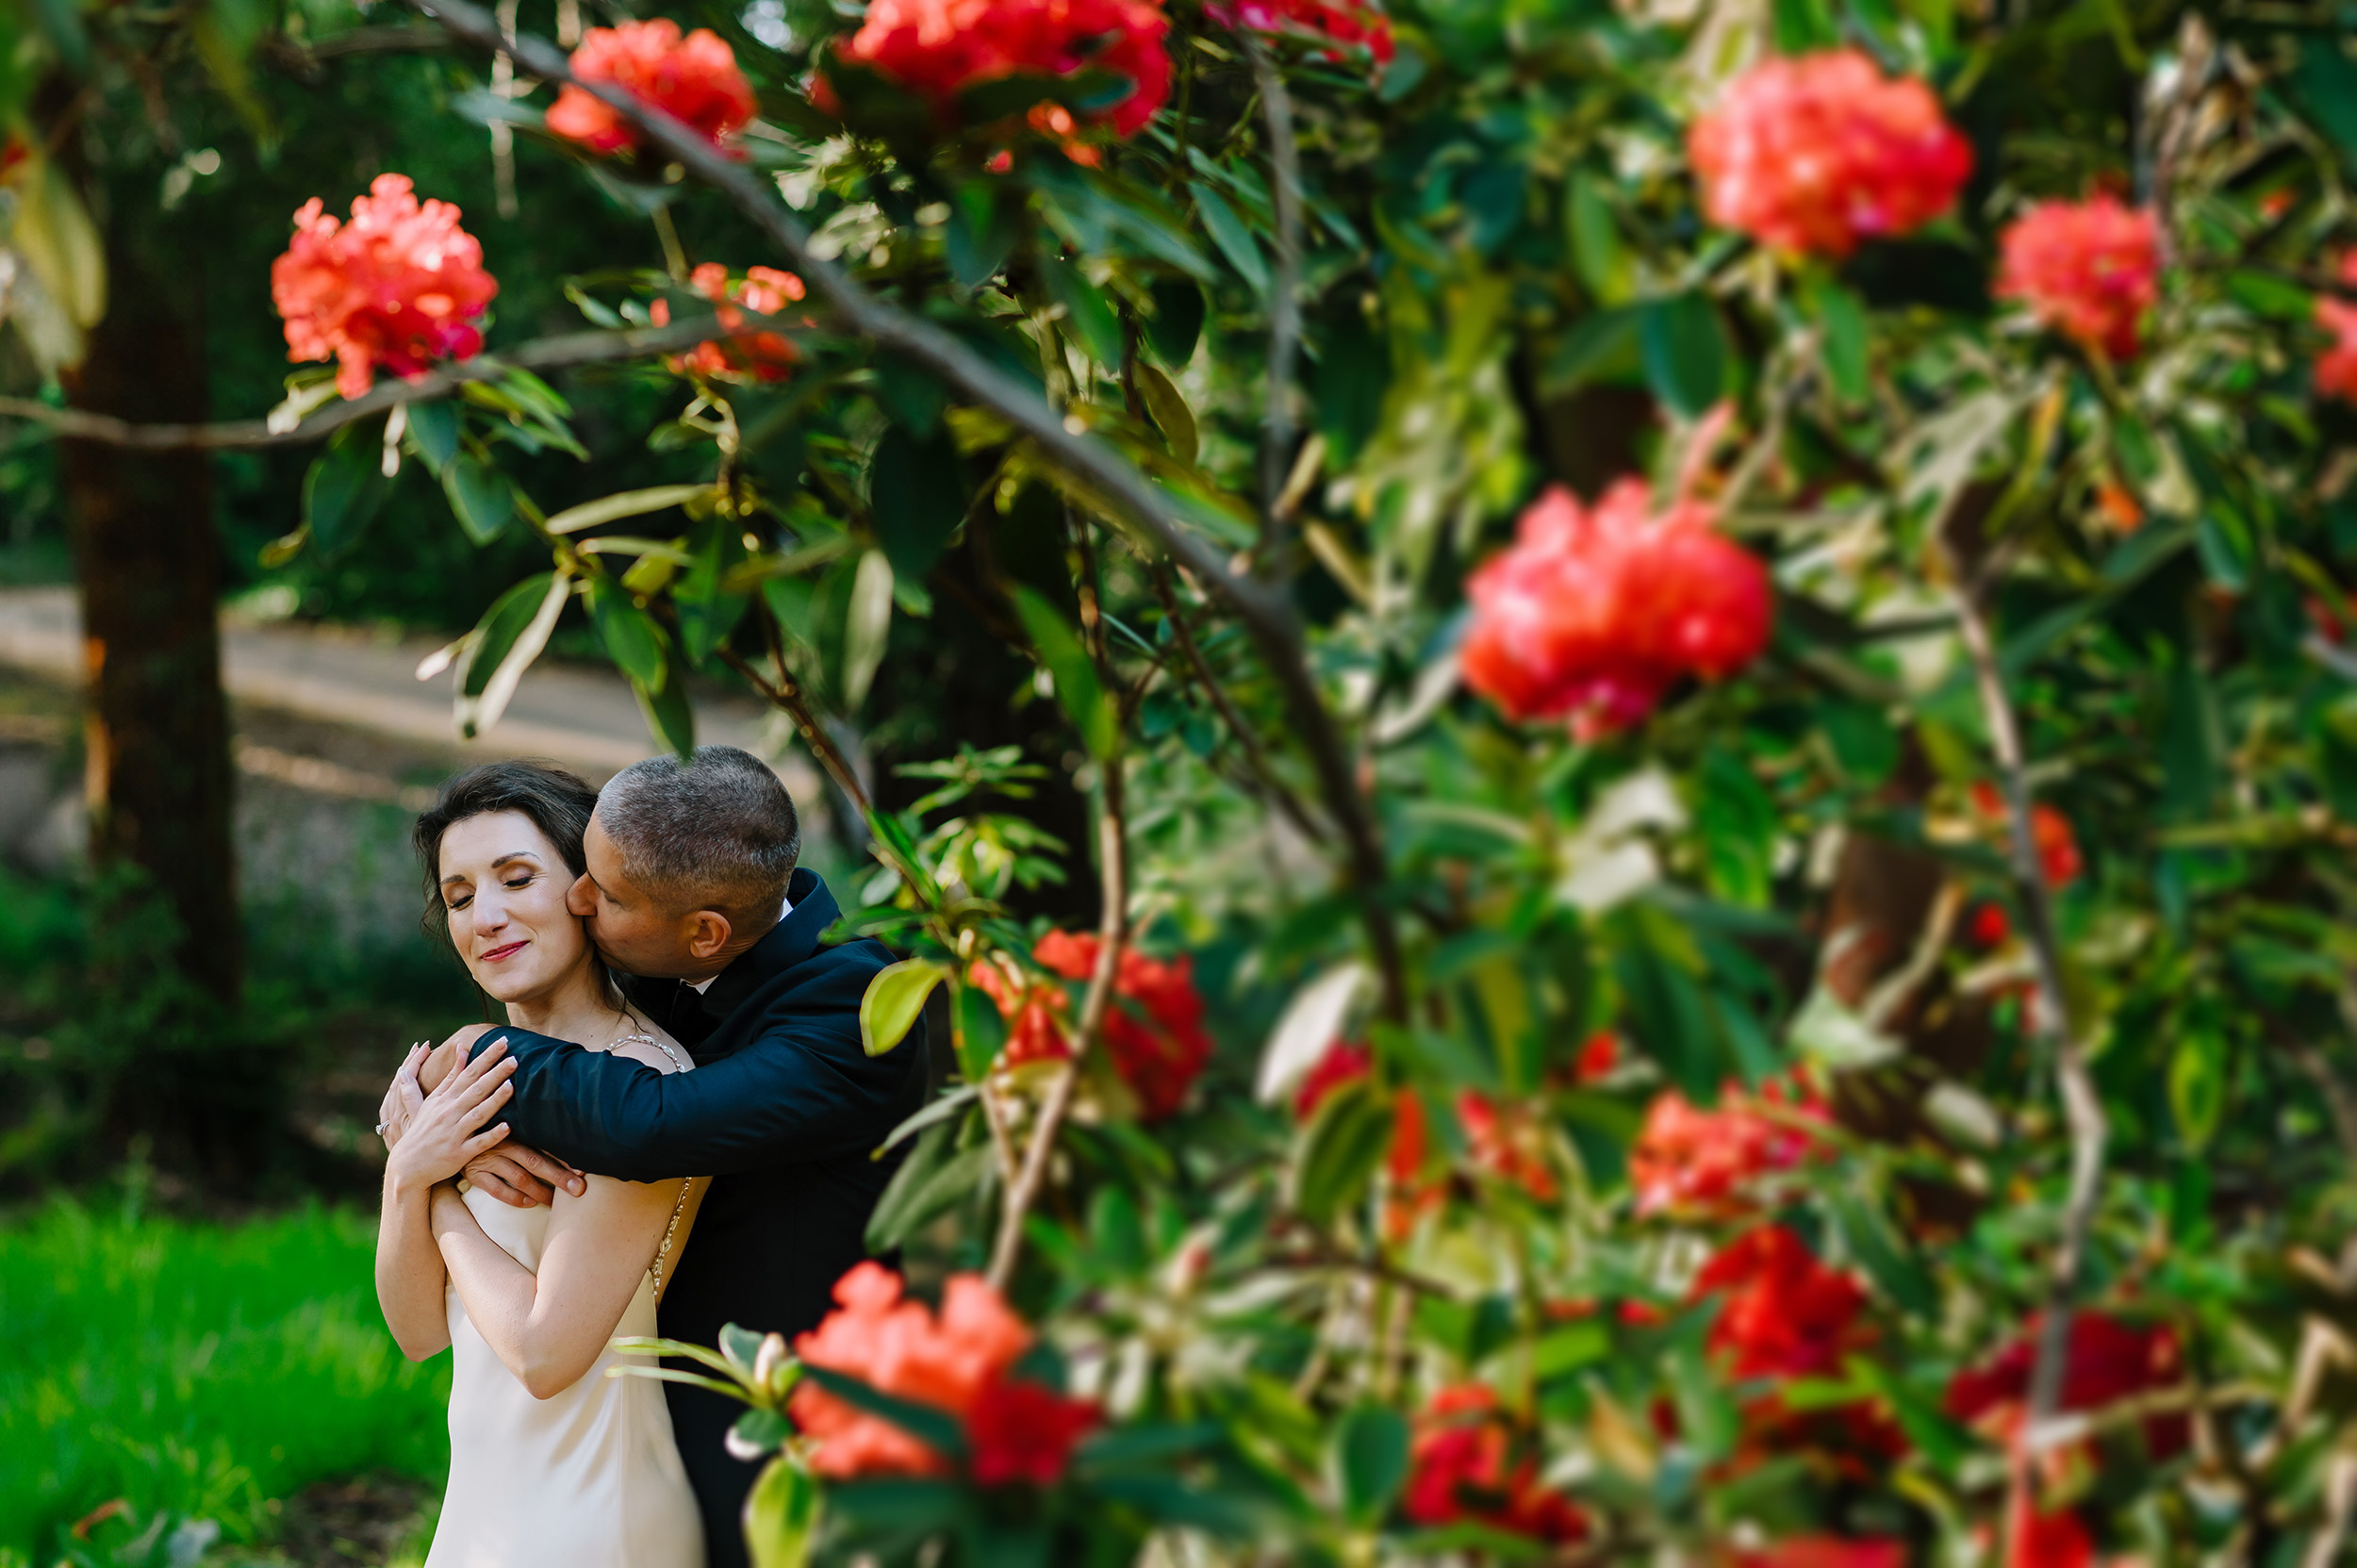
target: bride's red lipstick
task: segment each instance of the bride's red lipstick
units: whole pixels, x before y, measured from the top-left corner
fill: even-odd
[[[490,949],[481,955],[481,962],[487,963],[499,962],[521,950],[528,943],[524,941],[519,941]]]

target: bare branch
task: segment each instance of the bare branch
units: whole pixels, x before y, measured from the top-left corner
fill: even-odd
[[[1347,841],[1350,872],[1393,1016],[1405,1015],[1406,995],[1403,964],[1387,886],[1388,869],[1372,811],[1307,659],[1304,631],[1288,591],[1229,571],[1221,553],[1185,524],[1171,498],[1111,446],[1072,428],[1044,399],[933,322],[870,295],[832,261],[812,253],[808,232],[764,179],[675,119],[608,84],[579,82],[564,55],[535,37],[504,41],[490,14],[467,0],[407,0],[412,6],[486,51],[509,50],[521,69],[550,81],[575,85],[598,97],[644,132],[653,147],[722,193],[766,235],[816,295],[839,314],[839,325],[926,370],[970,401],[994,410],[1033,441],[1045,457],[1093,488],[1216,592],[1250,632],[1284,694],[1289,718],[1311,755],[1323,793]]]
[[[1309,813],[1306,807],[1276,773],[1257,735],[1223,688],[1199,648],[1162,570],[1153,569],[1148,577],[1172,626],[1175,636],[1194,676],[1235,738],[1245,758],[1252,778],[1281,812],[1309,838],[1323,845],[1330,840],[1330,829]]]
[[[708,317],[666,326],[563,335],[453,363],[417,377],[383,380],[363,397],[335,403],[288,429],[274,431],[262,420],[200,424],[139,423],[79,409],[56,407],[32,400],[0,396],[0,416],[45,425],[63,438],[89,440],[140,450],[237,450],[299,445],[320,440],[342,426],[387,411],[400,404],[436,401],[470,383],[496,380],[512,369],[541,371],[646,357],[685,350],[706,339],[729,337],[715,319]]]
[[[1266,124],[1277,231],[1276,261],[1270,294],[1266,402],[1261,463],[1262,528],[1259,565],[1261,574],[1286,579],[1283,498],[1291,467],[1294,437],[1289,395],[1300,336],[1299,269],[1301,243],[1301,198],[1297,151],[1289,92],[1261,39],[1247,26],[1236,32],[1253,70]]]
[[[2062,1385],[2072,1301],[2082,1269],[2102,1172],[2108,1131],[2105,1113],[2067,1010],[2051,893],[2037,847],[2021,741],[2016,716],[2004,687],[1983,603],[1958,561],[1957,625],[1972,666],[2007,810],[2013,874],[2034,964],[2036,985],[2035,1035],[2052,1048],[2057,1083],[2070,1134],[2071,1167],[2060,1240],[2053,1258],[2034,1365],[2024,1442],[2032,1455],[2050,1444]]]

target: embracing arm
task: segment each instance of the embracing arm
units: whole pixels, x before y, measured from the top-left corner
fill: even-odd
[[[848,966],[827,984],[798,992],[778,1008],[767,1030],[742,1049],[688,1073],[667,1075],[618,1053],[594,1053],[514,1029],[490,1032],[486,1040],[505,1042],[518,1065],[516,1101],[507,1112],[518,1138],[578,1167],[634,1181],[654,1180],[683,1171],[715,1174],[871,1151],[921,1102],[926,1048],[922,1021],[893,1051],[872,1059],[861,1048],[856,1010],[872,967]]]
[[[485,1235],[462,1198],[449,1188],[437,1189],[432,1203],[432,1234],[470,1319],[500,1359],[536,1398],[546,1399],[582,1378],[604,1350],[668,1228],[684,1184],[676,1180],[644,1185],[593,1177],[583,1197],[557,1196],[536,1275]]]

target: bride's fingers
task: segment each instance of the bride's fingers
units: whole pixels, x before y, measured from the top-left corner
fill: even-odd
[[[492,1117],[513,1096],[513,1085],[503,1081],[477,1102],[459,1109],[455,1125],[461,1132],[471,1132]]]
[[[508,1137],[510,1130],[506,1123],[501,1123],[468,1140],[461,1150],[465,1158],[470,1160],[493,1147]]]
[[[446,1078],[436,1092],[462,1095],[506,1061],[506,1045],[503,1037],[470,1060]],[[507,1062],[509,1070],[513,1070],[513,1062]]]

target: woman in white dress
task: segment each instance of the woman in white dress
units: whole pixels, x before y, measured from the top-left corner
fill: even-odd
[[[676,1447],[661,1384],[642,1377],[607,1377],[610,1368],[652,1361],[608,1348],[617,1336],[654,1336],[657,1300],[692,1225],[704,1179],[638,1184],[590,1175],[579,1196],[558,1189],[551,1208],[515,1209],[453,1183],[466,1163],[507,1135],[494,1118],[510,1095],[513,1065],[496,1044],[424,1095],[416,1086],[426,1048],[412,1050],[387,1105],[387,1161],[375,1273],[381,1308],[397,1343],[413,1361],[453,1347],[451,1477],[426,1568],[701,1568],[703,1550],[699,1511]],[[428,927],[441,926],[483,991],[505,1005],[509,1023],[596,1050],[618,1050],[667,1073],[689,1069],[684,1051],[629,1008],[566,900],[584,865],[580,843],[597,795],[572,775],[527,763],[482,766],[449,783],[415,832],[430,889]]]

